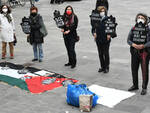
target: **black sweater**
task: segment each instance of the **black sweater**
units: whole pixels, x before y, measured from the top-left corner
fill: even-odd
[[[111,40],[108,41],[107,38],[107,34],[105,32],[106,27],[105,26],[105,21],[106,21],[108,17],[106,17],[108,16],[104,17],[97,27],[94,28],[93,26],[92,30],[92,34],[96,33],[97,36],[96,41],[101,44],[105,44],[110,43]]]
[[[76,30],[78,26],[78,19],[76,15],[74,15],[74,21],[70,26],[66,26],[65,24],[64,29],[65,31],[70,30],[70,33],[66,35],[64,35],[64,39],[66,37],[68,37],[76,39],[77,35],[77,31]],[[64,19],[65,21],[65,16]]]

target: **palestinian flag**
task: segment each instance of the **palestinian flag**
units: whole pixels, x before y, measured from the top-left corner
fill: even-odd
[[[0,65],[0,81],[3,82],[10,84],[8,85],[16,86],[24,90],[29,91],[32,93],[40,93],[60,87],[64,85],[70,84],[74,84],[75,83],[79,81],[71,78],[67,78],[64,76],[60,74],[53,72],[39,69],[32,67],[30,67],[22,65],[17,65],[12,63],[6,62],[1,62]]]

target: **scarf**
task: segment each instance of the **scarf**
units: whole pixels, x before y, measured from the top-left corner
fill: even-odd
[[[71,26],[74,22],[74,15],[73,15],[69,17],[66,17],[65,24],[67,26]]]
[[[8,14],[3,14],[7,19],[9,23],[12,22],[12,18],[11,18],[10,14],[6,13]]]

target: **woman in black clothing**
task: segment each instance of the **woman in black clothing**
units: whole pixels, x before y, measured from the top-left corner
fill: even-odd
[[[143,80],[142,84],[142,88],[141,95],[145,95],[147,92],[147,87],[149,79],[149,58],[150,40],[150,30],[148,26],[148,19],[147,15],[146,15],[142,13],[138,13],[136,17],[136,23],[134,27],[131,30],[129,34],[128,39],[127,41],[130,46],[131,60],[131,64],[132,74],[133,84],[128,90],[128,91],[132,91],[137,90],[139,89],[138,82],[138,74],[139,66],[141,63],[142,76]]]
[[[105,31],[105,22],[107,19],[108,18],[107,13],[107,9],[103,6],[99,6],[97,10],[99,11],[101,20],[99,24],[94,28],[92,28],[92,32],[96,42],[98,50],[99,56],[101,67],[98,71],[98,72],[102,72],[107,73],[109,72],[109,66],[110,62],[109,53],[109,49],[111,40],[111,36],[106,34]]]
[[[64,24],[65,24],[63,29],[61,30],[63,34],[64,40],[68,55],[68,58],[69,60],[67,64],[64,65],[67,66],[71,66],[71,68],[75,68],[76,66],[76,61],[77,63],[76,59],[75,46],[75,45],[77,37],[77,33],[76,31],[78,24],[78,19],[76,15],[75,15],[72,7],[71,6],[67,6],[64,13]]]
[[[105,6],[107,9],[108,12],[109,6],[108,0],[97,0],[96,5],[96,9],[100,6]]]

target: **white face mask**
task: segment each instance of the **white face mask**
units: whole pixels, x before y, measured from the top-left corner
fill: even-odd
[[[105,12],[100,12],[100,16],[103,17],[105,16]]]
[[[8,9],[5,8],[1,10],[4,11],[2,12],[7,13]]]
[[[142,19],[137,19],[137,23],[141,23],[140,22],[143,24],[146,22]]]

